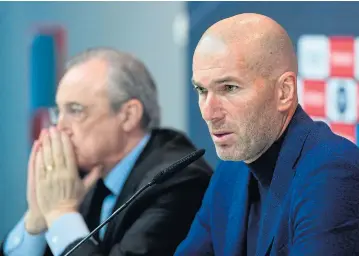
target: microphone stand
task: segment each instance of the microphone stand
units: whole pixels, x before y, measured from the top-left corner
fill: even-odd
[[[91,232],[84,238],[75,246],[68,252],[64,255],[67,256],[68,256],[79,247],[86,241],[96,233],[104,226],[120,213],[123,209],[127,207],[137,196],[150,187],[156,183],[153,180],[139,190],[133,195],[131,196],[129,200],[128,200],[120,207],[115,211],[100,225]]]

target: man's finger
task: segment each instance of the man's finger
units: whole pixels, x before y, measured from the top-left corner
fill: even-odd
[[[40,148],[40,143],[37,139],[33,144],[29,160],[28,165],[28,172],[27,181],[27,185],[29,189],[34,185],[35,181],[35,171],[36,155]]]
[[[52,127],[51,126],[50,131],[51,143],[53,164],[58,168],[63,169],[64,166],[65,168],[65,162],[63,149],[62,144],[63,144],[62,141],[60,133],[56,128]]]
[[[40,144],[38,140],[35,140],[32,147],[28,163],[28,171],[29,173],[33,172],[33,171],[35,168],[35,161],[36,151],[38,151]]]
[[[75,154],[73,148],[73,146],[68,136],[63,132],[61,132],[62,145],[64,154],[65,163],[66,167],[65,169],[71,172],[73,172],[77,174],[77,168]]]
[[[35,159],[35,176],[37,181],[42,180],[46,178],[46,172],[43,160],[43,148],[41,148],[34,154],[36,154]]]
[[[48,130],[44,132],[44,136],[42,138],[42,150],[43,162],[47,171],[53,171],[54,167],[54,161],[52,155],[51,143],[49,131]]]
[[[42,130],[39,136],[38,140],[35,140],[32,147],[28,163],[28,170],[29,174],[31,171],[34,175],[35,165],[36,155],[37,151],[39,151],[41,145],[41,141],[44,135],[44,130]]]
[[[103,167],[99,167],[101,166],[97,167],[96,167],[89,172],[91,173],[89,173],[84,177],[83,182],[85,188],[86,194],[94,184],[102,177]]]

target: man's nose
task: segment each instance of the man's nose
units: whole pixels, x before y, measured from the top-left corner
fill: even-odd
[[[202,117],[206,122],[211,121],[211,122],[222,119],[224,116],[221,102],[220,98],[212,93],[208,93],[206,97],[207,98],[201,99],[199,104],[202,116]]]
[[[61,131],[66,133],[66,134],[70,136],[72,134],[71,130],[71,126],[69,122],[64,116],[64,115],[60,113],[58,116],[57,123],[57,129],[59,129]]]

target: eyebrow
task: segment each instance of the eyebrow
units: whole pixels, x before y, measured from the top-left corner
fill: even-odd
[[[69,101],[71,102],[67,102],[63,105],[83,105],[81,103],[73,101]]]
[[[241,83],[241,81],[239,79],[235,78],[232,76],[225,76],[227,77],[220,78],[213,81],[213,84],[217,85],[220,84],[231,82]],[[196,82],[192,77],[191,81],[193,85],[193,86],[206,87],[201,84],[202,83]]]
[[[69,102],[66,102],[62,104],[63,106],[68,108],[71,107],[69,108],[76,106],[80,106],[84,108],[86,107],[82,104],[78,102],[72,101]],[[59,107],[59,106],[58,102],[56,105]]]
[[[201,83],[197,82],[192,78],[191,81],[192,85],[195,86],[204,87]]]
[[[215,84],[219,84],[231,82],[241,83],[241,81],[239,79],[232,76],[225,76],[227,77],[220,78],[214,81]]]

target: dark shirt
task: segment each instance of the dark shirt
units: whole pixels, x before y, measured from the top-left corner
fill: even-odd
[[[259,234],[261,211],[265,201],[272,179],[275,167],[279,154],[285,136],[285,132],[260,158],[253,162],[247,165],[250,169],[251,173],[251,177],[249,185],[249,206],[247,226],[247,256],[254,256],[256,251],[256,247]]]

